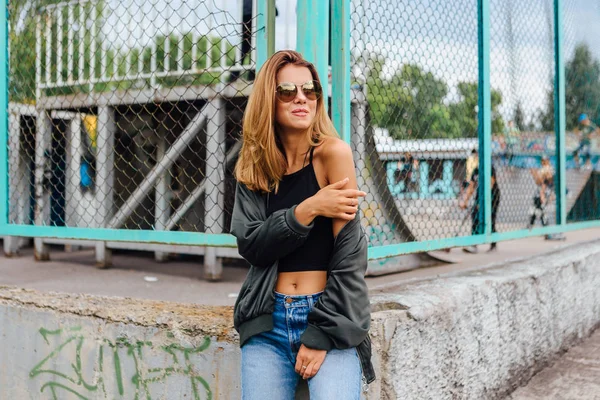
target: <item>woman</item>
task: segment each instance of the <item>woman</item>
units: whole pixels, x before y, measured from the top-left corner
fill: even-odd
[[[234,325],[239,334],[242,348],[242,399],[293,399],[298,378],[307,379],[312,399],[359,399],[361,390],[361,370],[367,384],[374,380],[368,334],[370,319],[368,292],[364,279],[367,263],[367,247],[358,216],[358,198],[367,195],[357,189],[352,153],[349,146],[340,140],[326,112],[317,70],[296,51],[282,51],[273,55],[260,70],[245,112],[243,128],[243,145],[235,172],[237,184],[231,231],[236,236],[239,252],[252,265],[235,304]]]

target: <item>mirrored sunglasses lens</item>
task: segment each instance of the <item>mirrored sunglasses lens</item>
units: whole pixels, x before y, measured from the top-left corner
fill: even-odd
[[[277,87],[277,94],[280,100],[288,102],[288,101],[292,101],[296,96],[297,92],[297,89],[295,85],[281,84]]]
[[[321,94],[321,89],[318,83],[313,81],[306,83],[302,85],[302,90],[306,97],[311,100],[315,100],[319,98]]]

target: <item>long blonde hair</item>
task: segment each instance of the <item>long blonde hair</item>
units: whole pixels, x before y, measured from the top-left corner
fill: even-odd
[[[243,123],[243,144],[235,169],[235,176],[238,181],[246,185],[250,190],[266,192],[276,191],[287,167],[285,156],[277,142],[277,129],[275,121],[276,91],[276,78],[279,71],[284,67],[291,64],[308,68],[312,75],[313,79],[320,82],[316,69],[313,64],[305,60],[300,53],[289,50],[277,52],[267,60],[260,70],[257,77],[245,111]],[[321,96],[317,101],[316,113],[313,122],[307,131],[307,142],[312,146],[319,146],[326,136],[337,137],[339,136],[326,112],[324,103],[325,99]]]

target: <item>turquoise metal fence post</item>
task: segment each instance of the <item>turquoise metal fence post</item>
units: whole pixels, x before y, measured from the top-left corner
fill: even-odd
[[[490,57],[490,23],[489,0],[478,0],[478,55],[479,73],[478,96],[478,125],[479,147],[479,218],[480,224],[478,228],[478,233],[491,234],[491,118]],[[481,229],[481,222],[483,222],[483,229]]]
[[[351,138],[351,131],[350,126],[351,122],[350,73],[350,13],[351,4],[350,0],[336,0],[331,2],[331,46],[330,50],[332,69],[332,119],[335,126],[343,140],[350,144]]]
[[[556,218],[557,224],[563,225],[566,224],[566,142],[565,138],[566,122],[565,85],[565,75],[563,45],[563,31],[562,0],[554,0],[554,34],[555,56],[555,105],[556,167]]]
[[[266,60],[274,53],[275,45],[275,0],[255,0],[256,8],[256,34],[255,38],[256,54],[256,60],[255,67],[257,72],[258,72]]]
[[[8,163],[8,107],[9,99],[8,95],[9,53],[8,22],[8,0],[4,3],[5,10],[0,13],[0,43],[4,44],[4,51],[0,51],[0,72],[1,76],[0,83],[0,119],[1,123],[0,132],[0,226],[4,226],[8,224],[9,199],[8,172],[9,174]]]
[[[298,0],[297,5],[297,49],[306,59],[314,64],[322,82],[324,99],[327,99],[329,90],[328,85],[328,79],[329,29],[329,0]]]

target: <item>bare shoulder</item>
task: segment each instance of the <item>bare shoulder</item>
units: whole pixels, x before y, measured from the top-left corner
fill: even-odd
[[[335,137],[326,137],[320,147],[320,156],[325,164],[329,164],[331,162],[338,162],[342,161],[352,160],[352,151],[350,147],[347,143],[340,139]]]
[[[348,176],[352,182],[349,187],[356,186],[353,156],[351,148],[347,143],[340,139],[335,137],[326,137],[321,145],[319,145],[315,152],[315,168],[317,172],[317,176],[322,186],[336,182]]]

